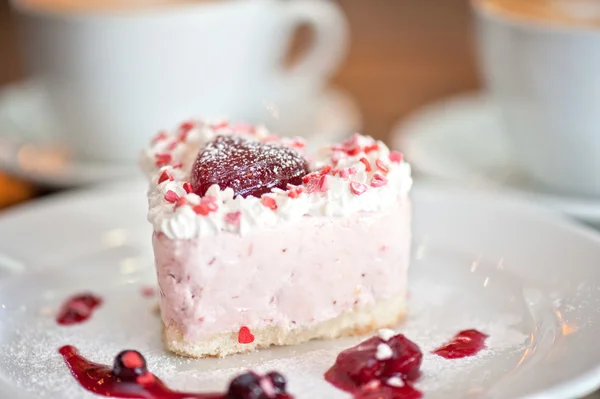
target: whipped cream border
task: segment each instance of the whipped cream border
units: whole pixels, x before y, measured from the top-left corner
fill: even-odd
[[[156,232],[160,232],[171,239],[188,239],[227,232],[245,235],[256,229],[272,227],[297,220],[305,216],[343,217],[359,212],[379,212],[395,205],[399,199],[407,195],[412,185],[411,167],[398,152],[391,152],[385,144],[370,137],[356,134],[342,144],[325,146],[312,156],[304,154],[311,163],[312,173],[305,177],[301,186],[288,186],[287,190],[276,189],[260,198],[239,196],[234,198],[232,189],[228,188],[221,190],[218,185],[212,185],[202,198],[191,191],[190,176],[193,165],[200,150],[217,136],[233,134],[257,141],[291,147],[303,153],[305,145],[301,138],[282,138],[272,134],[265,128],[246,125],[231,125],[223,121],[211,122],[196,120],[182,123],[175,131],[161,131],[142,153],[140,164],[149,181],[148,197],[149,205],[148,219]]]

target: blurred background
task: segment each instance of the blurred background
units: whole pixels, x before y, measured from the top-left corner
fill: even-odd
[[[332,84],[348,93],[359,108],[362,118],[362,131],[387,141],[393,126],[399,119],[435,99],[464,91],[471,91],[480,86],[475,63],[471,14],[467,0],[415,0],[337,0],[348,20],[351,34],[350,46],[346,58],[333,76]],[[18,40],[18,21],[7,0],[1,0],[0,5],[0,90],[10,84],[22,81],[26,76],[24,63]],[[47,191],[43,184],[30,186],[3,172],[0,176],[0,206],[6,206],[32,194],[31,189]],[[311,38],[308,30],[300,30],[295,40],[295,47],[299,49]]]
[[[43,194],[138,175],[136,156],[158,129],[173,127],[190,117],[223,116],[235,121],[261,123],[283,135],[301,135],[315,145],[337,141],[356,131],[371,135],[404,152],[417,177],[442,180],[463,186],[508,191],[557,210],[593,226],[600,226],[600,116],[595,105],[600,103],[600,0],[272,0],[250,1],[186,0],[98,0],[87,2],[68,0],[13,0],[13,11],[7,0],[0,1],[0,208]],[[164,12],[155,12],[154,6],[166,7]]]

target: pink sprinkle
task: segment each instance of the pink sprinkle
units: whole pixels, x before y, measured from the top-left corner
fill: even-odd
[[[231,212],[226,214],[225,217],[225,222],[232,225],[239,225],[239,224],[241,220],[241,212],[237,211],[238,212]]]
[[[319,191],[323,192],[327,191],[328,188],[327,175],[324,175],[320,178],[319,183]]]
[[[155,296],[156,292],[156,291],[155,287],[151,286],[142,286],[140,291],[141,291],[142,296],[147,297],[151,297]]]
[[[397,151],[392,151],[391,153],[390,151],[389,157],[390,161],[394,162],[395,163],[401,163],[403,159],[403,154]]]
[[[306,193],[310,194],[316,191],[319,186],[320,180],[320,178],[313,178],[305,184],[306,188],[306,190],[305,188]]]
[[[385,177],[381,175],[376,173],[372,178],[370,185],[375,188],[384,186],[388,183],[388,179]]]
[[[172,175],[166,170],[164,170],[161,174],[158,180],[158,184],[160,184],[168,180],[171,181],[175,180],[174,179]]]
[[[350,184],[350,188],[353,194],[359,196],[366,192],[368,188],[366,185],[358,182],[352,181]]]
[[[356,169],[353,167],[349,167],[351,168],[347,168],[340,171],[340,177],[345,178],[346,178],[356,173]]]
[[[179,142],[178,141],[175,141],[171,142],[167,148],[167,150],[172,151],[178,146]]]
[[[155,157],[156,161],[156,165],[160,167],[160,166],[164,166],[170,163],[172,159],[172,158],[171,154],[165,153],[163,154],[156,154]]]
[[[170,203],[175,203],[178,201],[179,197],[174,191],[170,190],[168,190],[164,197],[165,200]]]
[[[269,196],[263,196],[261,199],[261,203],[268,208],[272,210],[276,210],[277,209],[277,205],[275,199]]]
[[[226,121],[222,121],[224,122],[219,122],[221,123],[211,125],[212,129],[216,130],[228,127],[229,125],[230,124]]]
[[[299,140],[295,140],[291,143],[291,147],[294,148],[301,149],[305,148],[305,143],[303,141]]]
[[[165,140],[168,136],[166,132],[162,131],[161,131],[152,139],[151,143],[154,144],[158,143],[160,141]]]
[[[184,182],[182,186],[183,188],[188,194],[192,192],[193,190],[191,183],[187,182]]]
[[[243,123],[237,123],[230,127],[236,132],[241,133],[248,133],[252,134],[255,133],[255,127],[249,124]]]
[[[183,164],[181,163],[179,163],[172,166],[175,169],[179,169],[183,167]]]
[[[382,172],[387,173],[389,172],[389,168],[379,159],[376,160],[376,165]]]
[[[363,157],[359,161],[365,165],[365,171],[367,172],[371,172],[372,170],[371,164],[370,163],[367,158]]]

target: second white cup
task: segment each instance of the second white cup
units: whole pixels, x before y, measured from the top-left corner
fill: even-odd
[[[556,25],[525,19],[519,19],[489,11],[475,2],[480,52],[484,75],[489,89],[501,112],[507,134],[512,142],[517,160],[533,179],[552,191],[579,196],[600,197],[600,29],[582,26]]]

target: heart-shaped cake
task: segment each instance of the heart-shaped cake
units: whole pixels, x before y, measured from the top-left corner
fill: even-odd
[[[240,136],[218,136],[212,141],[199,153],[192,170],[191,184],[194,192],[202,197],[212,185],[217,184],[221,189],[230,188],[234,190],[234,196],[240,195],[244,198],[250,196],[259,197],[275,188],[286,189],[287,185],[301,185],[303,176],[310,172],[307,161],[294,149],[278,145],[259,142],[244,138]]]

